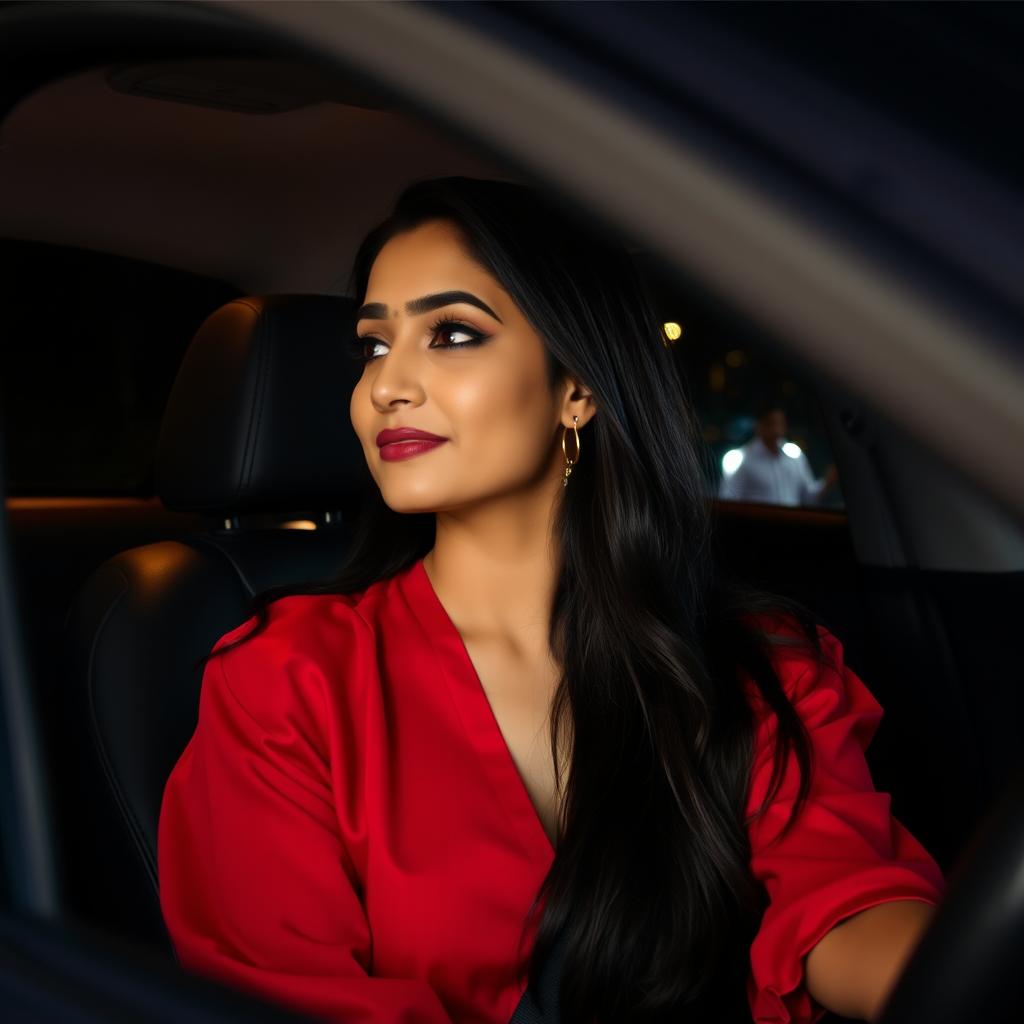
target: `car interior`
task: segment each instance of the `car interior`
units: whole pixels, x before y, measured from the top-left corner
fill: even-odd
[[[219,637],[246,619],[252,596],[279,584],[326,579],[343,563],[362,496],[373,485],[348,417],[348,398],[360,370],[345,352],[357,298],[346,292],[354,248],[410,181],[457,174],[533,182],[530,172],[380,86],[282,53],[115,58],[40,77],[6,112],[0,130],[0,252],[4,326],[0,387],[8,533],[52,814],[50,827],[61,914],[173,962],[157,899],[156,824],[164,782],[195,728],[201,672],[194,666]],[[949,873],[1017,765],[1024,708],[1019,659],[1011,649],[1024,582],[1024,529],[1008,511],[905,431],[720,303],[651,248],[629,243],[661,319],[682,326],[671,344],[702,422],[719,557],[728,572],[801,601],[842,641],[848,661],[886,711],[868,757],[876,787],[891,794],[893,811]],[[816,508],[722,501],[713,495],[723,453],[750,437],[752,408],[767,393],[786,405],[792,434],[819,475],[834,461],[842,492]]]

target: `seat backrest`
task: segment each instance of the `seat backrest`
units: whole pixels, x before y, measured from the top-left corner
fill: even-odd
[[[354,312],[352,300],[319,296],[272,296],[234,300],[211,315],[198,331],[178,373],[162,424],[157,459],[157,491],[168,508],[210,515],[209,529],[188,538],[131,548],[106,561],[87,581],[73,603],[67,620],[68,736],[77,738],[63,763],[75,765],[75,816],[64,824],[65,901],[71,913],[171,952],[159,909],[156,864],[157,823],[165,780],[191,737],[197,720],[201,670],[194,666],[219,637],[248,618],[252,595],[275,585],[331,578],[345,558],[352,514],[371,479],[348,415],[349,397],[360,370],[347,353]],[[246,525],[286,516],[305,520],[303,529]]]

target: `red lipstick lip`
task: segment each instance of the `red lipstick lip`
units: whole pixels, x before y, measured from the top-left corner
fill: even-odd
[[[394,462],[408,460],[435,449],[445,443],[446,439],[434,440],[415,438],[383,445],[379,450],[379,458],[385,462]]]
[[[448,439],[438,435],[408,427],[381,430],[375,438],[376,443],[379,447],[398,442],[415,440],[440,442]]]

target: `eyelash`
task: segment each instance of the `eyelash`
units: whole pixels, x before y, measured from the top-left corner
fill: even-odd
[[[453,316],[442,316],[429,327],[429,334],[433,337],[443,328],[457,328],[463,333],[473,335],[472,340],[465,342],[451,343],[438,347],[448,349],[459,349],[473,347],[482,343],[488,336],[482,334]],[[367,350],[371,348],[381,340],[367,336],[354,336],[352,340],[352,356],[358,362],[367,363],[378,358],[367,354]]]

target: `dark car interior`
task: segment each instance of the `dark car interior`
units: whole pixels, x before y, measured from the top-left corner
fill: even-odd
[[[45,779],[52,795],[53,850],[60,914],[172,963],[157,901],[156,824],[164,782],[195,727],[201,673],[194,666],[220,636],[247,618],[252,595],[279,584],[328,578],[344,559],[361,496],[373,485],[348,418],[348,397],[359,371],[338,340],[351,330],[355,299],[345,291],[354,245],[408,181],[451,173],[530,180],[528,173],[357,76],[346,79],[259,40],[188,47],[170,38],[132,50],[127,34],[101,40],[84,34],[95,53],[52,54],[45,69],[13,61],[0,142],[0,255],[5,343],[0,350],[0,394],[7,523]],[[651,250],[633,248],[662,320],[684,325],[673,348],[706,432],[710,489],[724,450],[742,440],[736,425],[766,391],[788,403],[791,429],[821,475],[829,461],[838,466],[842,496],[819,508],[713,500],[719,557],[730,573],[803,602],[843,641],[847,660],[886,710],[868,757],[876,787],[891,794],[893,812],[950,873],[1019,761],[1024,687],[1014,639],[1024,585],[1024,530],[1009,513],[868,404],[781,350],[772,336],[725,306]]]

